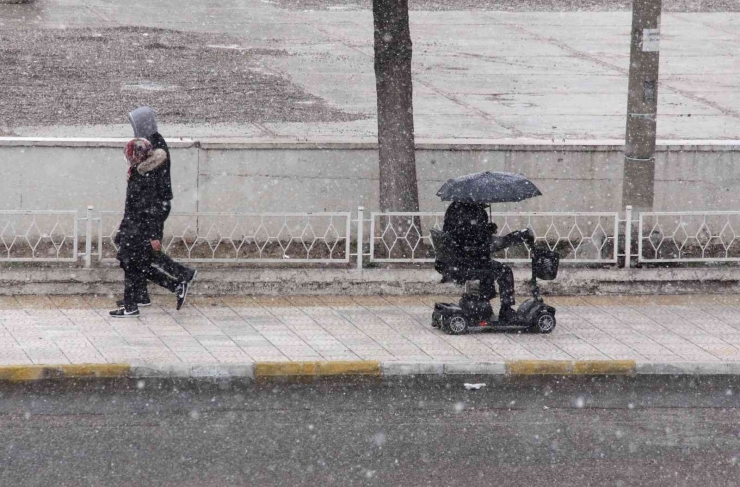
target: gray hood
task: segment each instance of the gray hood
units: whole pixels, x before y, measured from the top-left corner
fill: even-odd
[[[141,138],[146,138],[158,132],[155,113],[153,109],[145,106],[146,107],[141,107],[129,113],[129,119],[134,131],[134,137]]]

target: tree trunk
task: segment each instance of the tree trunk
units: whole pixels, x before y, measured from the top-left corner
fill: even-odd
[[[373,0],[375,67],[377,100],[380,185],[379,199],[381,211],[401,211],[406,212],[419,211],[418,189],[416,176],[411,69],[412,47],[409,25],[408,0]]]

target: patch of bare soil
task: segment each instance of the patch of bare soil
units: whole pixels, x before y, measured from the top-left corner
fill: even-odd
[[[140,27],[124,27],[105,29],[76,29],[54,30],[4,27],[0,32],[0,89],[3,101],[0,105],[0,130],[8,133],[13,126],[44,125],[127,124],[126,114],[135,107],[148,104],[156,108],[160,121],[174,123],[326,122],[347,121],[365,118],[364,114],[347,113],[329,106],[323,100],[304,91],[285,77],[266,68],[265,57],[290,55],[282,50],[240,48],[236,39],[220,34],[201,34]]]

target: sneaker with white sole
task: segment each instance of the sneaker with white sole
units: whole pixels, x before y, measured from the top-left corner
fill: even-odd
[[[151,305],[152,304],[150,300],[148,298],[146,301],[142,302],[138,302],[137,305],[139,307],[147,307]],[[125,304],[123,299],[116,301],[116,304],[119,308],[124,306],[124,304]]]
[[[182,282],[176,287],[177,303],[176,309],[179,310],[181,309],[186,300],[190,284],[189,282]]]
[[[120,308],[109,313],[111,317],[118,318],[138,318],[141,312],[137,309],[133,310],[126,310],[125,307],[120,307]]]

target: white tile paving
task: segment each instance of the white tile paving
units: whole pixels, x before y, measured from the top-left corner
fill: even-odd
[[[670,297],[638,298],[549,298],[558,309],[558,328],[550,335],[482,333],[451,337],[429,326],[433,297],[384,298],[380,297],[304,297],[280,299],[240,297],[195,299],[178,313],[168,301],[143,309],[140,319],[118,320],[106,316],[113,300],[83,297],[38,296],[0,299],[0,365],[125,362],[156,363],[244,363],[254,361],[365,360],[416,362],[494,361],[524,359],[589,360],[632,359],[639,361],[663,361],[740,362],[740,297],[693,296],[688,305]]]

